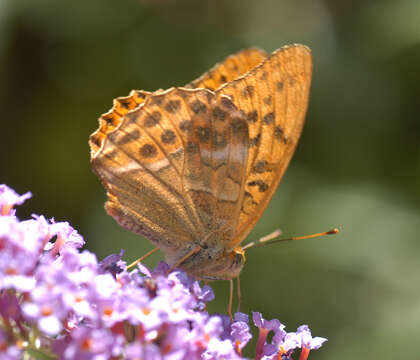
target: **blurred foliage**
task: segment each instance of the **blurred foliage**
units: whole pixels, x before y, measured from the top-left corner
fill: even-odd
[[[314,359],[386,359],[418,357],[417,340],[420,321],[419,255],[420,199],[420,21],[420,2],[416,0],[345,1],[341,0],[229,0],[100,0],[61,2],[49,0],[0,0],[0,79],[1,127],[0,180],[21,192],[32,191],[35,196],[20,209],[19,216],[27,217],[33,212],[71,222],[87,240],[87,246],[101,257],[124,248],[130,261],[153,247],[149,243],[119,227],[103,210],[105,191],[90,169],[87,139],[97,126],[98,115],[110,109],[113,98],[128,94],[131,89],[152,90],[185,84],[231,53],[249,46],[258,46],[269,51],[292,42],[304,43],[313,49],[314,75],[307,121],[297,152],[284,179],[267,211],[250,236],[253,240],[279,227],[288,235],[318,232],[342,224],[342,233],[334,237],[285,244],[249,251],[241,280],[244,311],[261,310],[266,318],[278,317],[292,330],[297,324],[308,323],[316,335],[329,337],[329,341],[323,350],[310,356]],[[214,283],[217,298],[209,310],[226,312],[228,282]],[[160,256],[149,258],[149,264],[155,264]]]

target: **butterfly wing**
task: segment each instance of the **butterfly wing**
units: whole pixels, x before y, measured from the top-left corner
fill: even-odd
[[[267,56],[266,52],[257,48],[249,48],[238,52],[238,53],[231,55],[221,62],[212,67],[211,69],[198,78],[185,86],[188,88],[205,88],[211,90],[215,90],[225,83],[233,80],[244,74],[262,62]]]
[[[143,103],[144,101],[151,93],[146,91],[136,90],[132,90],[128,97],[119,97],[114,100],[112,109],[108,112],[102,115],[99,119],[99,128],[90,136],[89,143],[91,150],[91,156],[93,156],[100,148],[107,134],[112,131],[121,123],[123,116]]]
[[[312,68],[310,50],[300,45],[293,45],[276,51],[263,61],[265,53],[257,49],[248,49],[230,57],[184,88],[174,88],[153,93],[134,91],[127,97],[115,99],[113,110],[100,117],[100,127],[90,138],[92,165],[108,191],[107,211],[123,226],[132,231],[145,236],[165,251],[169,263],[174,263],[195,247],[222,249],[227,246],[233,248],[244,239],[263,213],[275,191],[293,154],[303,125],[308,99]],[[203,261],[191,262],[198,268]],[[195,87],[218,90],[213,91]]]
[[[247,161],[248,129],[246,121],[242,114],[226,96],[217,96],[209,90],[173,88],[166,91],[160,91],[146,96],[140,106],[122,116],[116,126],[108,129],[92,148],[92,166],[108,191],[107,211],[123,226],[132,231],[145,236],[165,251],[171,264],[201,242],[206,246],[217,246],[221,243],[225,244],[233,235],[241,208]]]
[[[287,167],[296,147],[304,122],[308,101],[312,70],[311,51],[303,45],[290,45],[282,48],[274,52],[257,67],[239,78],[221,87],[216,93],[230,96],[234,104],[245,113],[248,122],[249,132],[249,149],[246,174],[245,195],[239,220],[234,238],[230,244],[233,248],[245,238],[256,223],[269,203]]]
[[[205,73],[185,86],[187,88],[205,88],[211,90],[216,89],[225,83],[231,81],[244,74],[262,62],[267,56],[266,52],[257,48],[251,48],[242,50],[235,54],[229,56],[223,61],[217,64]],[[100,126],[98,130],[90,136],[90,146],[93,152],[97,152],[107,133],[115,129],[121,121],[123,116],[143,103],[152,93],[146,91],[134,90],[130,92],[129,96],[116,98],[114,101],[113,108],[108,112],[102,115],[99,120]]]

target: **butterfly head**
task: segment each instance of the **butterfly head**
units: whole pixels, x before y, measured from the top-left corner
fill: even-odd
[[[238,277],[245,262],[245,258],[244,251],[239,247],[232,250],[225,249],[219,250],[212,248],[206,248],[200,247],[197,252],[179,265],[180,268],[199,279],[208,280],[229,280]]]

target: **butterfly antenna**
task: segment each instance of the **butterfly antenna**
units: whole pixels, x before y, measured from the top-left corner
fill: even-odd
[[[277,230],[273,233],[259,239],[258,241],[249,243],[242,248],[242,250],[246,250],[246,249],[259,247],[267,245],[285,241],[300,240],[314,238],[323,236],[328,235],[333,235],[339,233],[339,228],[335,228],[328,231],[302,236],[293,237],[285,238],[276,238],[281,235],[281,231]]]

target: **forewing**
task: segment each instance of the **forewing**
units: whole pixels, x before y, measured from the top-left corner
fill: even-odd
[[[267,56],[265,51],[255,48],[248,48],[250,49],[245,49],[235,54],[231,55],[221,62],[216,64],[216,65],[197,79],[193,81],[186,86],[188,88],[205,88],[211,90],[215,90],[225,83],[233,80],[244,74],[262,62]]]
[[[162,106],[163,95],[150,94],[138,108],[122,116],[118,125],[106,134],[98,151],[93,153],[92,160],[93,168],[100,178],[108,191],[107,211],[123,226],[134,232],[141,234],[147,237],[163,249],[173,249],[178,247],[178,242],[187,242],[191,240],[197,226],[196,218],[189,205],[183,196],[181,173],[183,165],[183,143],[177,127],[167,117],[168,110]]]
[[[94,135],[92,150],[92,166],[108,190],[107,210],[122,226],[147,237],[164,250],[188,250],[188,244],[201,242],[205,244],[222,239],[225,243],[232,237],[238,219],[242,201],[247,159],[248,129],[245,119],[228,98],[203,89],[182,89],[174,88],[147,95],[140,106],[122,116],[117,125],[107,130],[102,137]]]
[[[234,104],[243,111],[247,119],[249,130],[249,148],[245,189],[245,195],[239,220],[231,246],[235,246],[245,238],[256,223],[269,203],[287,167],[296,147],[304,122],[308,101],[312,70],[312,63],[310,50],[302,45],[291,45],[280,49],[271,54],[263,63],[243,76],[219,88],[218,93],[230,96]]]

